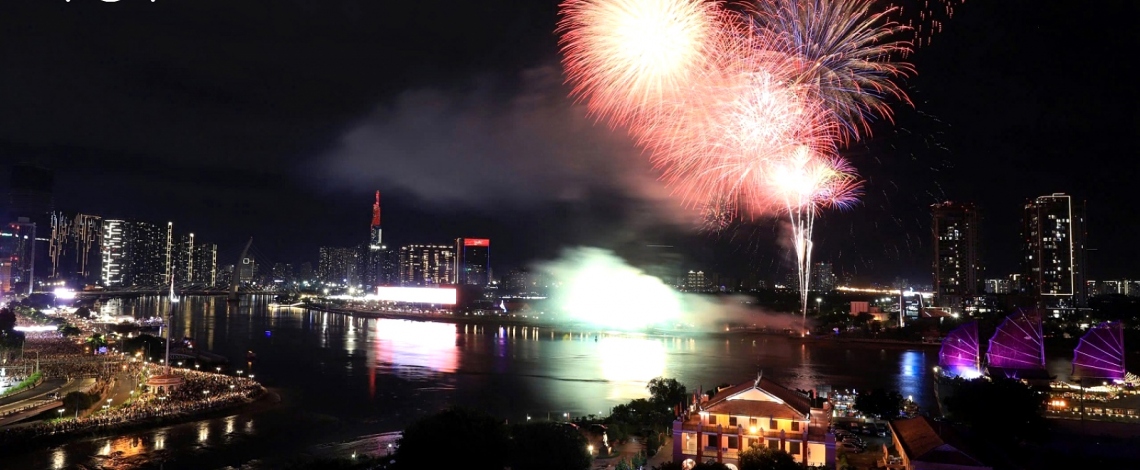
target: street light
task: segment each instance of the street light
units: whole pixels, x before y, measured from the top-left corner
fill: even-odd
[[[62,419],[62,414],[64,413],[65,409],[61,408],[56,411],[59,413],[59,419]]]

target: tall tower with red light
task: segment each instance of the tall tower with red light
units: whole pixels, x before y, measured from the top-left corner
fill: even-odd
[[[378,250],[382,247],[381,223],[380,192],[376,190],[370,230],[370,249],[374,250]]]

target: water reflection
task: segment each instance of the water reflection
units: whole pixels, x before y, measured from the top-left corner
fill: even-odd
[[[418,322],[402,320],[380,319],[373,324],[374,349],[375,353],[373,366],[389,365],[400,375],[422,376],[427,372],[438,372],[453,373],[457,368],[456,325],[444,323]]]
[[[598,343],[598,350],[593,360],[600,364],[601,377],[610,383],[608,398],[616,400],[625,400],[647,396],[645,385],[651,379],[665,375],[666,359],[666,350],[660,339],[609,336],[601,339]]]
[[[67,465],[67,455],[62,448],[56,448],[52,453],[52,461],[51,465],[53,470],[59,470],[64,469]]]

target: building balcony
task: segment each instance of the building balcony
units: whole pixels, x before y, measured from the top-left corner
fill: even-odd
[[[741,426],[742,436],[770,439],[780,439],[782,431],[778,430],[759,429],[754,433],[750,432],[749,428]],[[681,430],[688,432],[700,432],[704,434],[711,434],[715,435],[718,431],[718,425],[704,425],[694,422],[687,422],[682,424]],[[783,435],[785,439],[794,440],[803,440],[803,430],[799,431],[783,431]],[[737,426],[720,425],[720,431],[724,436],[737,435]],[[822,441],[826,433],[826,429],[819,429],[819,440]],[[809,432],[809,436],[814,435]]]

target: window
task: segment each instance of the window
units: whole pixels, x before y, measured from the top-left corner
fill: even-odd
[[[710,425],[714,425],[718,423],[717,422],[716,415],[710,413],[708,421]]]
[[[800,425],[801,423],[797,421],[792,421],[791,424],[791,430],[794,431],[800,431]]]
[[[789,447],[788,453],[794,456],[800,454],[801,449],[800,448],[800,442],[796,441],[788,441]]]
[[[758,419],[756,418],[750,418],[750,426],[755,427],[756,427],[760,424],[758,424]]]
[[[728,448],[733,449],[739,448],[738,447],[738,437],[736,436],[728,436]]]
[[[729,425],[732,426],[737,426],[738,422],[737,419],[738,418],[734,416],[730,416],[729,419]]]
[[[706,435],[707,440],[706,443],[706,447],[719,447],[717,440],[717,436],[715,435],[709,434],[711,435]]]
[[[777,439],[769,439],[768,442],[768,447],[769,449],[778,450],[780,447],[779,443],[781,442]]]
[[[776,430],[778,429],[778,425],[776,420],[774,419],[770,419],[769,422],[769,428],[772,430]]]

